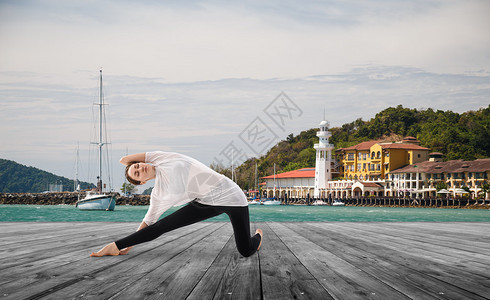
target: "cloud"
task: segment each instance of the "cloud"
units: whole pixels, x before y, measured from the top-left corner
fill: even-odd
[[[487,1],[413,2],[409,3],[388,1],[358,1],[331,3],[322,1],[261,3],[257,1],[245,5],[235,2],[210,1],[201,3],[192,2],[185,4],[161,5],[154,2],[139,3],[106,1],[101,3],[89,2],[85,5],[67,4],[26,8],[12,5],[12,16],[2,22],[1,38],[9,47],[0,49],[0,65],[8,70],[33,69],[49,73],[53,70],[71,77],[70,72],[83,66],[83,70],[95,69],[101,65],[117,74],[131,74],[138,77],[156,77],[171,82],[214,80],[226,78],[255,78],[260,79],[301,77],[329,73],[347,72],[355,66],[367,63],[419,67],[431,72],[454,73],[477,70],[489,67],[488,46],[490,38],[486,32],[490,22],[486,16],[490,10]],[[30,49],[37,49],[34,56]]]
[[[361,118],[366,120],[382,109],[400,104],[413,108],[433,108],[460,112],[488,105],[490,68],[489,1],[483,1],[320,1],[209,1],[87,1],[53,1],[3,1],[0,5],[0,121],[3,141],[0,145],[0,156],[36,166],[69,177],[76,143],[87,145],[91,138],[93,113],[92,103],[97,101],[99,68],[103,66],[105,98],[109,104],[110,133],[115,158],[124,155],[127,147],[131,153],[158,149],[184,152],[208,163],[257,116],[267,119],[262,110],[283,90],[303,111],[302,117],[289,122],[284,130],[274,127],[280,138],[318,125],[325,108],[332,127]]]

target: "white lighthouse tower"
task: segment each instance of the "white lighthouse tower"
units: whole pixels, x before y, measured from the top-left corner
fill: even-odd
[[[316,198],[320,197],[320,190],[325,189],[328,181],[332,180],[331,167],[331,152],[334,148],[333,144],[329,144],[329,138],[332,134],[328,131],[329,123],[325,120],[320,123],[320,130],[316,133],[319,138],[319,143],[314,145],[314,149],[316,150],[316,159],[315,176],[314,197]]]

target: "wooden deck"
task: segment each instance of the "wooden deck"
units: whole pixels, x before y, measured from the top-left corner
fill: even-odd
[[[0,223],[0,299],[215,299],[219,298],[244,299],[490,299],[490,223],[256,223],[251,226],[263,228],[265,236],[261,250],[250,258],[243,258],[237,253],[230,223],[201,222],[169,233],[149,243],[139,245],[127,256],[92,258],[88,255],[108,242],[134,231],[138,223]]]

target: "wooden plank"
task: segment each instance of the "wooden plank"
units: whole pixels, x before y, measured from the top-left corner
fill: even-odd
[[[5,257],[2,255],[14,250],[15,255],[22,255],[22,250],[27,249],[34,246],[40,250],[56,248],[56,244],[65,243],[72,240],[77,241],[81,233],[85,236],[89,237],[94,236],[108,236],[113,235],[118,232],[125,231],[129,232],[135,230],[135,228],[128,229],[123,226],[112,223],[113,224],[101,224],[97,227],[85,228],[73,228],[60,230],[61,227],[55,230],[46,231],[37,229],[35,230],[30,230],[34,233],[30,236],[23,235],[13,238],[9,243],[0,243],[2,247],[0,250],[0,257]]]
[[[398,254],[395,261],[386,258],[388,253],[383,249],[383,244],[379,243],[375,240],[368,241],[360,240],[354,236],[347,232],[340,232],[331,228],[328,224],[308,223],[294,229],[299,235],[303,235],[307,234],[308,239],[319,245],[326,250],[339,257],[349,262],[365,272],[389,285],[410,297],[414,299],[479,299],[474,294],[461,289],[434,278],[414,268],[414,262],[408,257],[401,257]]]
[[[87,232],[84,231],[70,237],[72,239],[79,239],[85,243],[82,247],[73,247],[66,245],[70,250],[63,253],[58,252],[55,250],[44,251],[48,254],[44,257],[37,254],[42,250],[32,247],[27,248],[34,261],[21,262],[17,261],[18,264],[8,270],[9,278],[24,277],[25,274],[34,270],[41,272],[53,266],[58,266],[76,261],[89,254],[110,240],[107,236],[86,236]],[[134,228],[135,223],[130,225],[122,224],[123,228],[120,232],[124,232],[124,225],[127,229]],[[6,255],[7,258],[14,260],[15,254]],[[35,249],[36,253],[32,253],[33,249]],[[105,230],[102,228],[101,232]],[[5,268],[7,266],[1,266]]]
[[[24,223],[19,222],[16,227],[3,228],[3,223],[0,223],[0,231],[2,231],[4,235],[0,240],[1,250],[6,247],[12,245],[16,246],[20,243],[23,244],[27,241],[34,241],[43,242],[44,239],[54,236],[59,237],[75,233],[79,234],[82,228],[87,231],[97,230],[101,225],[105,227],[110,224],[100,223],[93,223],[81,224],[78,226],[69,226],[72,224],[62,223],[61,224],[55,223],[48,223],[52,226],[39,226],[39,224],[30,222]]]
[[[489,248],[487,239],[490,223],[355,223],[350,222],[312,223],[268,223],[252,224],[252,233],[257,226],[262,227],[265,235],[261,250],[250,258],[244,258],[237,252],[230,223],[203,222],[170,232],[153,241],[139,245],[126,256],[97,258],[89,258],[88,254],[110,241],[135,230],[139,223],[20,223],[1,223],[0,251],[4,245],[16,251],[16,245],[29,245],[14,253],[1,252],[4,256],[0,258],[0,295],[5,299],[62,299],[85,298],[95,299],[144,298],[152,299],[170,295],[174,299],[209,299],[226,298],[249,299],[332,298],[341,299],[488,299],[490,294],[490,266],[487,252]]]
[[[409,299],[407,296],[397,290],[373,277],[346,261],[332,254],[304,237],[294,233],[291,228],[299,224],[286,223],[271,223],[270,226],[313,276],[319,281],[334,298],[339,299]]]
[[[3,270],[28,263],[33,263],[42,259],[58,255],[69,254],[75,249],[83,248],[88,246],[92,247],[96,247],[106,241],[113,241],[122,235],[116,233],[117,225],[111,224],[113,225],[106,225],[95,231],[90,231],[85,234],[82,229],[82,235],[74,235],[60,239],[53,238],[41,243],[35,247],[37,252],[33,253],[32,250],[28,243],[26,247],[19,247],[14,250],[7,256],[0,258],[0,270]]]
[[[263,295],[263,299],[334,299],[308,270],[269,226],[265,224],[263,229],[264,233],[264,240],[259,253]]]
[[[406,229],[410,228],[419,229],[429,229],[434,230],[435,227],[442,232],[448,232],[458,234],[464,236],[468,235],[481,238],[490,237],[490,222],[394,222],[393,225],[397,227],[401,227]]]
[[[17,290],[23,286],[28,286],[38,289],[50,284],[54,286],[59,283],[78,276],[82,276],[85,271],[88,275],[92,271],[86,269],[90,267],[101,270],[108,265],[110,265],[113,258],[108,258],[99,261],[97,265],[92,264],[89,262],[95,262],[93,258],[88,257],[90,250],[95,250],[105,243],[107,243],[107,240],[90,249],[83,249],[85,250],[73,249],[75,254],[71,257],[72,261],[67,257],[68,262],[56,265],[57,256],[53,256],[51,257],[54,263],[49,267],[39,270],[28,268],[34,270],[25,274],[21,277],[7,284],[1,286],[2,290]],[[139,251],[142,247],[138,246]]]
[[[342,227],[338,223],[327,225],[330,227],[335,228],[339,231],[346,230],[346,235],[371,244],[365,249],[371,253],[383,253],[384,260],[394,261],[401,264],[406,264],[413,269],[449,284],[484,297],[490,290],[490,280],[478,271],[473,270],[466,265],[462,264],[454,264],[437,254],[422,248],[418,248],[411,246],[411,241],[406,242],[401,239],[395,241],[380,234],[374,234],[370,232],[370,224],[350,224],[347,231],[344,223]]]
[[[236,248],[234,235],[228,243],[235,245],[227,248],[232,252],[223,252],[222,254],[230,256],[230,258],[219,283],[214,299],[232,298],[235,299],[260,299],[262,294],[260,286],[260,277],[259,258],[258,253],[246,258],[240,255]],[[251,228],[252,232],[255,232],[255,225],[252,223]]]
[[[424,231],[425,229],[437,232],[444,235],[449,234],[452,236],[458,236],[458,238],[467,239],[483,239],[490,238],[490,223],[475,222],[471,223],[465,222],[450,222],[446,223],[436,222],[394,222],[389,224],[391,224],[393,228],[401,228],[408,231]]]
[[[86,283],[98,283],[105,287],[108,281],[97,279],[105,276],[113,280],[117,278],[116,282],[120,282],[124,278],[128,278],[127,272],[130,270],[135,274],[148,272],[155,264],[153,259],[161,258],[162,254],[161,249],[167,255],[177,252],[195,242],[195,238],[201,234],[200,231],[213,224],[200,223],[184,228],[184,232],[173,231],[151,242],[139,245],[133,249],[130,255],[124,256],[97,258],[92,258],[88,256],[90,252],[86,249],[83,253],[76,256],[79,260],[57,267],[42,272],[38,272],[1,286],[2,291],[14,297],[13,299],[20,299],[28,297],[36,298],[45,295],[64,289],[76,293],[73,295],[79,295],[91,290],[90,285],[87,287]],[[29,290],[23,290],[22,286],[30,286]],[[32,290],[38,291],[33,296]]]
[[[347,227],[351,232],[356,231],[363,237],[376,238],[381,243],[394,249],[402,248],[399,251],[425,258],[436,264],[449,266],[452,265],[457,267],[461,272],[466,271],[467,275],[481,275],[473,279],[481,279],[484,286],[488,284],[484,281],[489,278],[488,271],[489,261],[488,257],[478,253],[465,251],[454,248],[459,247],[457,243],[446,243],[444,247],[436,244],[426,239],[419,241],[410,233],[406,233],[406,235],[402,232],[392,233],[392,230],[387,228],[383,231],[377,231],[372,228],[372,224],[366,224],[360,229],[356,227],[360,226],[352,223],[343,226],[345,231]]]
[[[370,223],[369,225],[370,231],[387,236],[398,237],[399,235],[403,235],[404,239],[410,239],[423,242],[425,244],[432,244],[451,247],[451,248],[474,252],[476,254],[482,254],[478,258],[484,260],[488,258],[487,254],[490,249],[490,244],[487,239],[476,234],[471,234],[467,232],[459,234],[454,233],[452,231],[445,230],[439,227],[438,223],[432,223],[431,227],[419,228],[408,228],[404,226],[400,226],[400,223]],[[455,245],[454,243],[455,238],[459,242]],[[389,226],[389,230],[385,229]],[[475,228],[472,233],[475,233]],[[459,224],[453,224],[456,226]]]
[[[219,223],[220,227],[216,229],[208,230],[195,239],[195,243],[186,249],[178,253],[173,257],[144,275],[144,281],[139,281],[127,286],[123,289],[111,297],[115,299],[122,297],[133,299],[145,299],[156,298],[177,299],[184,299],[198,283],[232,235],[232,229],[230,223]]]
[[[196,285],[192,291],[188,294],[186,299],[193,299],[197,300],[206,299],[213,299],[217,293],[221,283],[224,274],[229,266],[231,261],[235,259],[233,254],[236,249],[235,241],[233,236],[230,236],[226,243],[222,249],[218,254],[215,259],[201,279]]]
[[[260,299],[261,295],[260,282],[259,258],[258,253],[248,258],[244,258],[237,252],[234,236],[231,236],[222,250],[199,282],[186,299],[220,299],[224,298],[241,299]],[[256,224],[251,224],[251,229],[254,233]]]

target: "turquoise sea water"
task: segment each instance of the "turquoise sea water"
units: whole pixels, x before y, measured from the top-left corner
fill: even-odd
[[[378,222],[490,222],[490,209],[450,209],[428,208],[399,208],[377,207],[342,207],[320,206],[282,206],[249,206],[251,222],[323,222],[332,221],[367,222],[371,221]],[[149,206],[116,206],[115,211],[81,211],[71,205],[0,205],[0,222],[141,222]],[[228,221],[228,217],[224,214],[208,220],[212,221]],[[163,215],[167,215],[179,208],[172,208]]]

